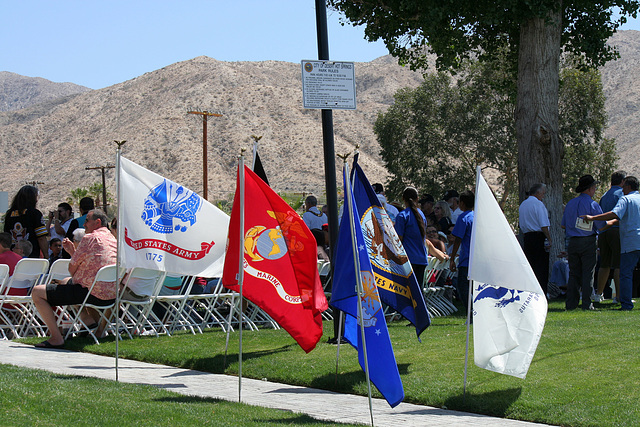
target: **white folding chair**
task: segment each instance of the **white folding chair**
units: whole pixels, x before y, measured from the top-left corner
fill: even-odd
[[[81,313],[86,307],[95,310],[99,315],[98,325],[105,324],[105,332],[112,331],[118,339],[118,328],[113,329],[110,320],[114,306],[115,308],[115,301],[106,305],[97,305],[89,303],[88,300],[94,287],[97,282],[107,282],[116,289],[116,283],[118,279],[118,272],[115,264],[102,267],[97,273],[93,281],[83,302],[80,306],[68,306],[69,312],[72,317],[72,324],[65,337],[65,340],[74,334],[86,332],[92,337],[97,344],[99,344],[98,338],[95,333],[81,318]]]
[[[133,268],[128,272],[119,296],[120,304],[119,315],[119,322],[131,339],[133,335],[143,335],[147,333],[151,333],[158,337],[158,333],[153,321],[149,319],[154,300],[162,286],[165,277],[165,273],[160,271],[141,268]]]
[[[43,281],[44,286],[48,285],[55,280],[62,280],[71,277],[69,270],[70,259],[57,259],[51,266],[48,273]],[[67,308],[62,306],[54,308],[55,310],[58,325],[62,327],[64,330],[69,328],[71,324],[71,319],[67,312]]]
[[[29,258],[23,258],[15,266],[14,273],[9,279],[0,293],[0,315],[3,321],[1,327],[4,330],[2,334],[6,337],[6,330],[10,330],[15,338],[23,337],[33,333],[39,336],[44,336],[44,331],[42,326],[38,321],[34,312],[36,312],[30,292],[33,287],[41,282],[49,267],[49,263],[47,259]]]
[[[176,279],[181,278],[182,283],[179,294],[167,295],[158,294],[154,300],[154,304],[158,306],[155,311],[159,309],[164,312],[161,316],[155,315],[155,320],[160,322],[163,326],[165,332],[169,335],[178,329],[188,329],[195,335],[194,325],[197,330],[200,326],[188,317],[185,312],[184,308],[189,298],[189,294],[195,280],[196,276],[184,276],[173,273],[167,273],[166,278]]]
[[[5,264],[0,264],[0,295],[4,294],[4,288],[9,276],[9,266]],[[0,339],[7,339],[7,337],[2,326],[4,325],[4,318],[0,317],[0,331]],[[7,328],[8,330],[8,325]]]
[[[233,314],[231,309],[235,301],[235,293],[226,290],[222,285],[221,278],[218,278],[211,292],[202,294],[193,294],[189,295],[188,302],[185,306],[185,310],[189,311],[185,315],[200,322],[200,330],[217,326],[221,327],[225,333],[229,329],[234,330],[231,326],[231,321],[226,318],[224,312],[228,317]]]

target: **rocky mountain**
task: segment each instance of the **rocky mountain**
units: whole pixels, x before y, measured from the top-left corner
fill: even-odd
[[[21,75],[5,71],[0,71],[0,112],[18,110],[36,104],[52,102],[57,103],[63,103],[71,96],[84,92],[90,91],[92,89],[71,83],[57,83],[41,78],[26,77]]]
[[[0,146],[3,156],[0,190],[9,192],[10,197],[27,181],[41,181],[40,210],[46,211],[67,198],[73,188],[88,186],[101,180],[99,171],[84,168],[115,164],[116,140],[125,140],[123,155],[143,166],[199,192],[202,188],[202,117],[186,113],[195,109],[221,113],[223,117],[210,117],[208,123],[208,182],[210,200],[228,198],[234,193],[237,158],[242,148],[252,148],[251,135],[263,135],[260,145],[261,157],[271,184],[278,191],[324,194],[324,170],[320,111],[302,109],[301,64],[274,61],[254,62],[225,62],[202,56],[166,67],[100,90],[91,90],[77,86],[40,85],[40,80],[24,83],[11,73],[0,72],[3,94],[13,93],[12,108],[28,104],[25,108],[0,113]],[[367,63],[356,63],[357,111],[333,111],[336,154],[351,152],[359,144],[363,167],[372,181],[384,181],[386,174],[372,128],[377,115],[392,104],[394,92],[403,87],[416,87],[423,75],[400,66],[394,58],[386,56]],[[623,31],[613,37],[610,42],[619,47],[622,57],[602,69],[610,126],[606,135],[617,140],[621,167],[636,175],[640,159],[638,141],[640,90],[635,83],[640,73],[640,31]],[[114,169],[107,170],[108,190],[115,194]],[[51,87],[38,91],[29,87]],[[338,183],[341,164],[337,161]],[[65,86],[70,92],[60,93]]]
[[[211,117],[208,122],[208,170],[210,199],[226,198],[235,191],[236,161],[242,148],[251,148],[251,135],[263,135],[260,143],[261,157],[272,186],[279,191],[322,194],[324,190],[323,150],[320,111],[302,109],[302,90],[299,64],[273,61],[257,62],[224,62],[206,57],[190,59],[107,88],[82,93],[55,105],[38,104],[17,111],[0,113],[0,146],[4,155],[4,172],[0,177],[0,189],[13,194],[26,181],[40,181],[41,198],[40,207],[44,210],[69,196],[71,189],[89,185],[100,180],[99,172],[85,168],[115,163],[115,140],[126,140],[123,155],[147,168],[197,191],[202,190],[202,117],[186,113],[191,110],[206,110],[221,113],[222,117]],[[386,175],[378,154],[379,149],[372,130],[372,124],[378,113],[385,110],[393,101],[393,94],[401,87],[418,85],[421,75],[399,66],[388,57],[356,65],[358,107],[356,111],[334,111],[335,153],[352,152],[356,144],[360,145],[362,162],[372,179],[383,180]],[[114,173],[112,169],[107,174],[110,190],[114,193]]]

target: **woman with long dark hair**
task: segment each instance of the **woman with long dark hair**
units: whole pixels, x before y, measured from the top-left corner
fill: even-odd
[[[404,247],[417,279],[420,286],[423,282],[424,272],[428,262],[427,255],[427,247],[425,246],[426,228],[426,219],[418,204],[418,191],[413,187],[407,187],[403,192],[402,198],[405,204],[406,208],[397,215],[395,226],[396,231]]]
[[[16,194],[13,199],[10,207],[5,216],[4,231],[10,233],[12,237],[12,243],[15,244],[21,240],[27,240],[32,243],[33,251],[29,254],[25,254],[26,257],[35,258],[39,258],[41,251],[48,258],[48,245],[47,238],[48,232],[42,220],[42,213],[36,207],[38,196],[38,189],[30,185],[24,185]]]

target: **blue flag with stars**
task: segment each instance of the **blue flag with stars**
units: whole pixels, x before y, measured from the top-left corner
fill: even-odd
[[[366,346],[370,380],[377,388],[392,408],[396,406],[404,399],[404,391],[392,347],[366,244],[361,229],[358,211],[352,192],[348,193],[345,181],[345,208],[340,227],[333,264],[335,266],[331,302],[332,306],[344,312],[346,316],[345,329],[345,338],[358,350],[359,364],[365,369],[364,347]],[[359,299],[356,289],[356,274],[361,275],[364,293]],[[358,303],[362,304],[362,322],[364,326],[364,346],[360,324],[358,320]],[[354,260],[353,239],[355,241],[359,263],[359,271],[357,271]],[[353,209],[353,218],[355,226],[352,230],[348,207],[349,201]],[[343,173],[343,178],[347,180],[346,169]]]
[[[351,174],[355,201],[359,217],[358,222],[361,226],[364,239],[369,255],[375,280],[382,302],[388,305],[401,314],[415,326],[418,337],[430,324],[430,319],[421,289],[413,271],[405,250],[395,230],[393,223],[382,206],[367,178],[357,162],[358,156],[355,157]]]

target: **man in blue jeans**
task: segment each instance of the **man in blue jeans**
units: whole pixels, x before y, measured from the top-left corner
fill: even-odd
[[[633,279],[633,271],[635,267],[640,259],[640,194],[638,191],[640,184],[636,177],[628,176],[623,185],[623,195],[612,210],[599,215],[584,215],[586,221],[608,220],[612,224],[616,219],[619,223],[621,252],[620,263],[620,296],[621,310],[628,311],[633,309],[632,295]]]

